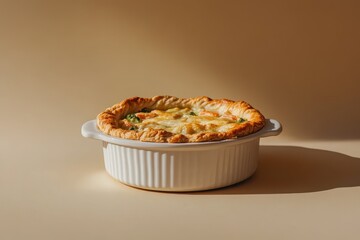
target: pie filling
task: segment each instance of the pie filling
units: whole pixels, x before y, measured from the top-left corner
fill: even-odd
[[[176,134],[181,134],[185,135],[190,134],[195,134],[209,132],[225,132],[239,124],[246,122],[247,120],[241,117],[235,116],[230,113],[226,113],[220,116],[218,113],[204,110],[205,109],[175,108],[171,108],[166,110],[152,110],[144,109],[139,112],[126,115],[125,118],[119,121],[119,126],[124,129],[138,131],[148,131],[152,129],[163,130]]]

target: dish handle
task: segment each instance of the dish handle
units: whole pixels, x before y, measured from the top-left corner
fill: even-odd
[[[99,131],[96,126],[96,122],[95,120],[91,120],[86,122],[82,125],[81,132],[82,136],[88,138],[92,138],[102,140],[101,137],[101,133],[100,135]]]
[[[266,137],[279,135],[282,131],[282,127],[281,123],[274,119],[266,119],[266,123],[263,129],[260,130],[261,134],[261,137]]]

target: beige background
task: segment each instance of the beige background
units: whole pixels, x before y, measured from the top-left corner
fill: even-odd
[[[0,1],[0,108],[1,112],[0,139],[0,239],[237,239],[241,237],[271,239],[357,239],[360,235],[358,224],[360,217],[360,125],[359,96],[360,84],[360,1],[84,1]],[[255,176],[244,183],[220,190],[193,194],[167,194],[135,190],[116,182],[107,176],[103,167],[100,143],[82,138],[80,134],[81,123],[93,118],[105,108],[127,97],[138,96],[150,97],[162,94],[189,97],[204,95],[212,97],[247,101],[263,112],[266,117],[278,119],[285,126],[281,136],[262,140],[260,168]]]

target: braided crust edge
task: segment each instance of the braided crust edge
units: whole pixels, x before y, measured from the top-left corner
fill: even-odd
[[[260,112],[244,101],[234,101],[226,99],[212,99],[208,97],[184,98],[179,98],[172,96],[156,96],[151,98],[147,98],[135,97],[124,100],[108,108],[97,116],[97,127],[104,133],[116,137],[127,139],[138,140],[147,142],[172,143],[200,142],[211,141],[216,141],[236,138],[248,135],[258,131],[264,127],[265,123],[265,118]],[[194,134],[175,134],[164,130],[152,129],[145,131],[138,131],[123,129],[118,126],[119,120],[124,118],[127,114],[139,112],[142,108],[164,110],[175,107],[182,108],[202,108],[208,111],[217,112],[220,116],[227,111],[236,116],[242,117],[247,119],[247,121],[232,128],[225,132],[206,132]]]

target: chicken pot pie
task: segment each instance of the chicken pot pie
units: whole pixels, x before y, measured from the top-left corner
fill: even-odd
[[[104,133],[116,137],[149,142],[178,143],[215,141],[238,138],[258,131],[265,126],[265,118],[260,112],[244,101],[235,101],[224,99],[212,99],[208,97],[186,98],[179,98],[171,96],[156,96],[152,98],[147,98],[135,97],[127,99],[107,109],[97,116],[97,127]]]

